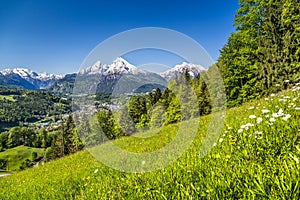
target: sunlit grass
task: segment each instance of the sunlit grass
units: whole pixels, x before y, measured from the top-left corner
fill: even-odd
[[[281,93],[228,110],[225,120],[225,127],[219,137],[215,142],[211,151],[203,158],[199,157],[201,147],[205,137],[209,133],[208,128],[210,116],[200,117],[197,134],[193,143],[181,157],[166,168],[146,173],[125,173],[110,168],[96,161],[87,150],[50,163],[40,167],[20,172],[9,177],[0,178],[0,199],[299,199],[300,193],[300,109],[300,97],[299,90],[295,89]],[[179,124],[175,124],[166,127],[159,131],[141,133],[144,138],[138,137],[125,137],[112,142],[122,148],[134,152],[148,152],[162,148],[175,138]]]
[[[15,95],[0,95],[0,100],[4,99],[15,102],[16,100],[12,97]]]
[[[44,150],[40,148],[35,148],[24,146],[17,146],[19,147],[12,148],[2,152],[0,152],[0,159],[3,159],[8,161],[8,167],[7,167],[9,171],[19,170],[22,163],[23,162],[27,159],[31,159],[32,157],[32,152],[36,152],[38,155],[42,156],[44,152],[43,152]]]

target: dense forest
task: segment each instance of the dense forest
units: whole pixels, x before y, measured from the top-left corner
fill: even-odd
[[[0,131],[6,127],[19,125],[20,123],[33,122],[37,121],[46,117],[52,116],[59,115],[71,112],[71,101],[67,99],[58,97],[51,94],[46,91],[38,90],[20,90],[3,87],[0,87]]]
[[[295,83],[299,81],[300,73],[300,2],[296,0],[239,0],[240,7],[236,14],[234,24],[236,31],[231,34],[225,46],[222,48],[220,57],[217,63],[217,66],[223,77],[229,107],[234,106],[253,99],[288,88],[290,84]]]

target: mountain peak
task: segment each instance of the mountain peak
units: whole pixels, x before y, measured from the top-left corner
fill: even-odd
[[[22,82],[21,79],[22,79],[28,83],[34,85],[31,87],[34,87],[36,89],[44,89],[48,87],[53,84],[56,80],[60,79],[64,76],[60,75],[49,74],[45,72],[41,73],[37,73],[29,69],[16,67],[18,68],[9,69],[11,68],[9,68],[5,69],[0,72],[3,76],[9,77],[14,76],[14,79],[20,79],[18,80]]]
[[[135,66],[131,64],[127,61],[124,59],[120,57],[119,57],[115,59],[105,72],[104,74],[128,74],[130,73],[132,74],[145,73],[141,70],[140,70]]]
[[[184,62],[183,63],[176,65],[172,68],[164,72],[163,72],[159,74],[164,78],[169,81],[170,80],[176,77],[176,76],[180,76],[186,70],[188,70],[189,73],[192,78],[200,76],[201,72],[206,70],[205,68],[200,65]]]

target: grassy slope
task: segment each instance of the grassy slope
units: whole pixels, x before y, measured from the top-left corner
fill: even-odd
[[[201,198],[208,199],[262,199],[297,199],[300,195],[300,186],[299,182],[300,172],[300,140],[300,111],[296,108],[300,107],[300,97],[299,90],[284,92],[268,99],[252,102],[239,107],[228,110],[226,117],[226,125],[216,144],[206,157],[200,159],[199,152],[203,139],[207,132],[210,116],[200,117],[199,126],[195,140],[188,150],[175,162],[163,169],[145,173],[125,173],[109,168],[98,162],[87,150],[47,164],[43,166],[15,174],[13,176],[1,178],[0,199],[131,199],[197,199]],[[129,137],[114,142],[124,149],[137,152],[148,152],[163,146],[174,138],[179,125],[177,124],[165,128],[154,136],[148,139]],[[292,116],[285,121],[284,116],[274,117],[276,121],[270,124],[271,113],[276,113],[281,109]],[[249,119],[250,115],[262,117],[263,121],[258,124],[257,119]],[[241,126],[249,123],[254,124],[248,128],[244,128],[242,132],[238,132]],[[270,110],[270,113],[261,114],[263,109]],[[105,144],[98,149],[105,148]],[[97,148],[92,150],[97,152]]]
[[[20,165],[21,167],[22,162],[26,160],[26,159],[30,159],[31,161],[31,156],[34,151],[38,153],[38,155],[42,155],[43,153],[43,149],[35,148],[24,146],[17,146],[19,147],[14,147],[16,148],[9,149],[3,152],[0,152],[0,159],[4,159],[8,160],[8,163],[9,171],[19,170]]]
[[[4,98],[11,101],[15,101],[15,99],[13,99],[13,96],[15,95],[0,95],[0,99],[4,99]]]

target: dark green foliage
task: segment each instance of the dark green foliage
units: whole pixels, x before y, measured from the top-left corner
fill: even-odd
[[[7,132],[4,132],[0,134],[0,152],[3,151],[8,148],[8,144],[7,143],[9,134],[8,130]]]
[[[37,157],[38,156],[37,152],[33,151],[35,152],[32,152],[31,159],[33,162]]]
[[[17,125],[21,122],[33,122],[45,117],[46,116],[58,115],[70,112],[71,110],[71,104],[70,100],[57,97],[48,93],[44,91],[36,91],[8,89],[6,88],[0,87],[0,93],[4,97],[0,99],[0,124],[7,126],[10,124]]]
[[[6,170],[7,166],[7,160],[3,159],[0,159],[0,170]]]
[[[211,112],[211,104],[209,92],[204,77],[191,78],[187,69],[182,76],[177,77],[169,82],[167,88],[163,92],[158,88],[153,92],[149,92],[148,95],[140,95],[132,96],[129,101],[128,108],[129,117],[124,110],[121,113],[122,118],[121,122],[124,121],[123,125],[128,126],[128,130],[134,131],[131,127],[141,127],[153,126],[157,127],[186,120],[192,117],[208,114]]]
[[[129,101],[128,106],[128,110],[129,114],[132,119],[134,123],[138,123],[140,121],[143,114],[147,114],[146,100],[145,96],[139,95],[137,96],[132,96]],[[158,88],[158,94],[155,94],[154,97],[154,102],[156,102],[158,97],[157,95],[159,95],[161,96],[160,90]]]
[[[48,157],[54,159],[52,158],[57,158],[74,153],[78,151],[83,149],[83,144],[80,139],[75,128],[75,124],[73,119],[71,115],[70,114],[65,123],[63,120],[61,123],[61,130],[55,133],[51,146],[51,148],[48,152]]]
[[[299,77],[300,73],[300,22],[300,5],[299,1],[295,0],[239,0],[240,7],[237,11],[234,24],[236,28],[236,32],[232,33],[228,39],[226,45],[222,48],[220,57],[217,65],[223,77],[229,107],[234,106],[258,97],[287,88],[290,83],[295,83]]]
[[[101,131],[98,133],[100,138],[101,137],[104,138],[100,140],[105,140],[103,134],[110,140],[118,138],[121,134],[121,132],[118,127],[111,111],[109,110],[100,110],[97,114],[96,112],[97,122],[101,128]]]
[[[120,113],[121,113],[119,118],[118,123],[125,135],[129,135],[134,134],[132,133],[136,132],[136,129],[135,124],[132,120],[132,119],[129,114],[128,112],[128,108],[127,106],[123,106],[125,107],[121,108]]]
[[[299,52],[300,44],[300,5],[299,1],[293,0],[285,0],[281,1],[277,0],[273,1],[267,1],[265,0],[261,2],[263,19],[260,29],[262,34],[258,39],[259,43],[259,58],[258,63],[259,69],[258,73],[259,79],[258,85],[262,93],[276,92],[279,90],[286,89],[289,85],[287,80],[295,83],[300,74],[300,50]]]

